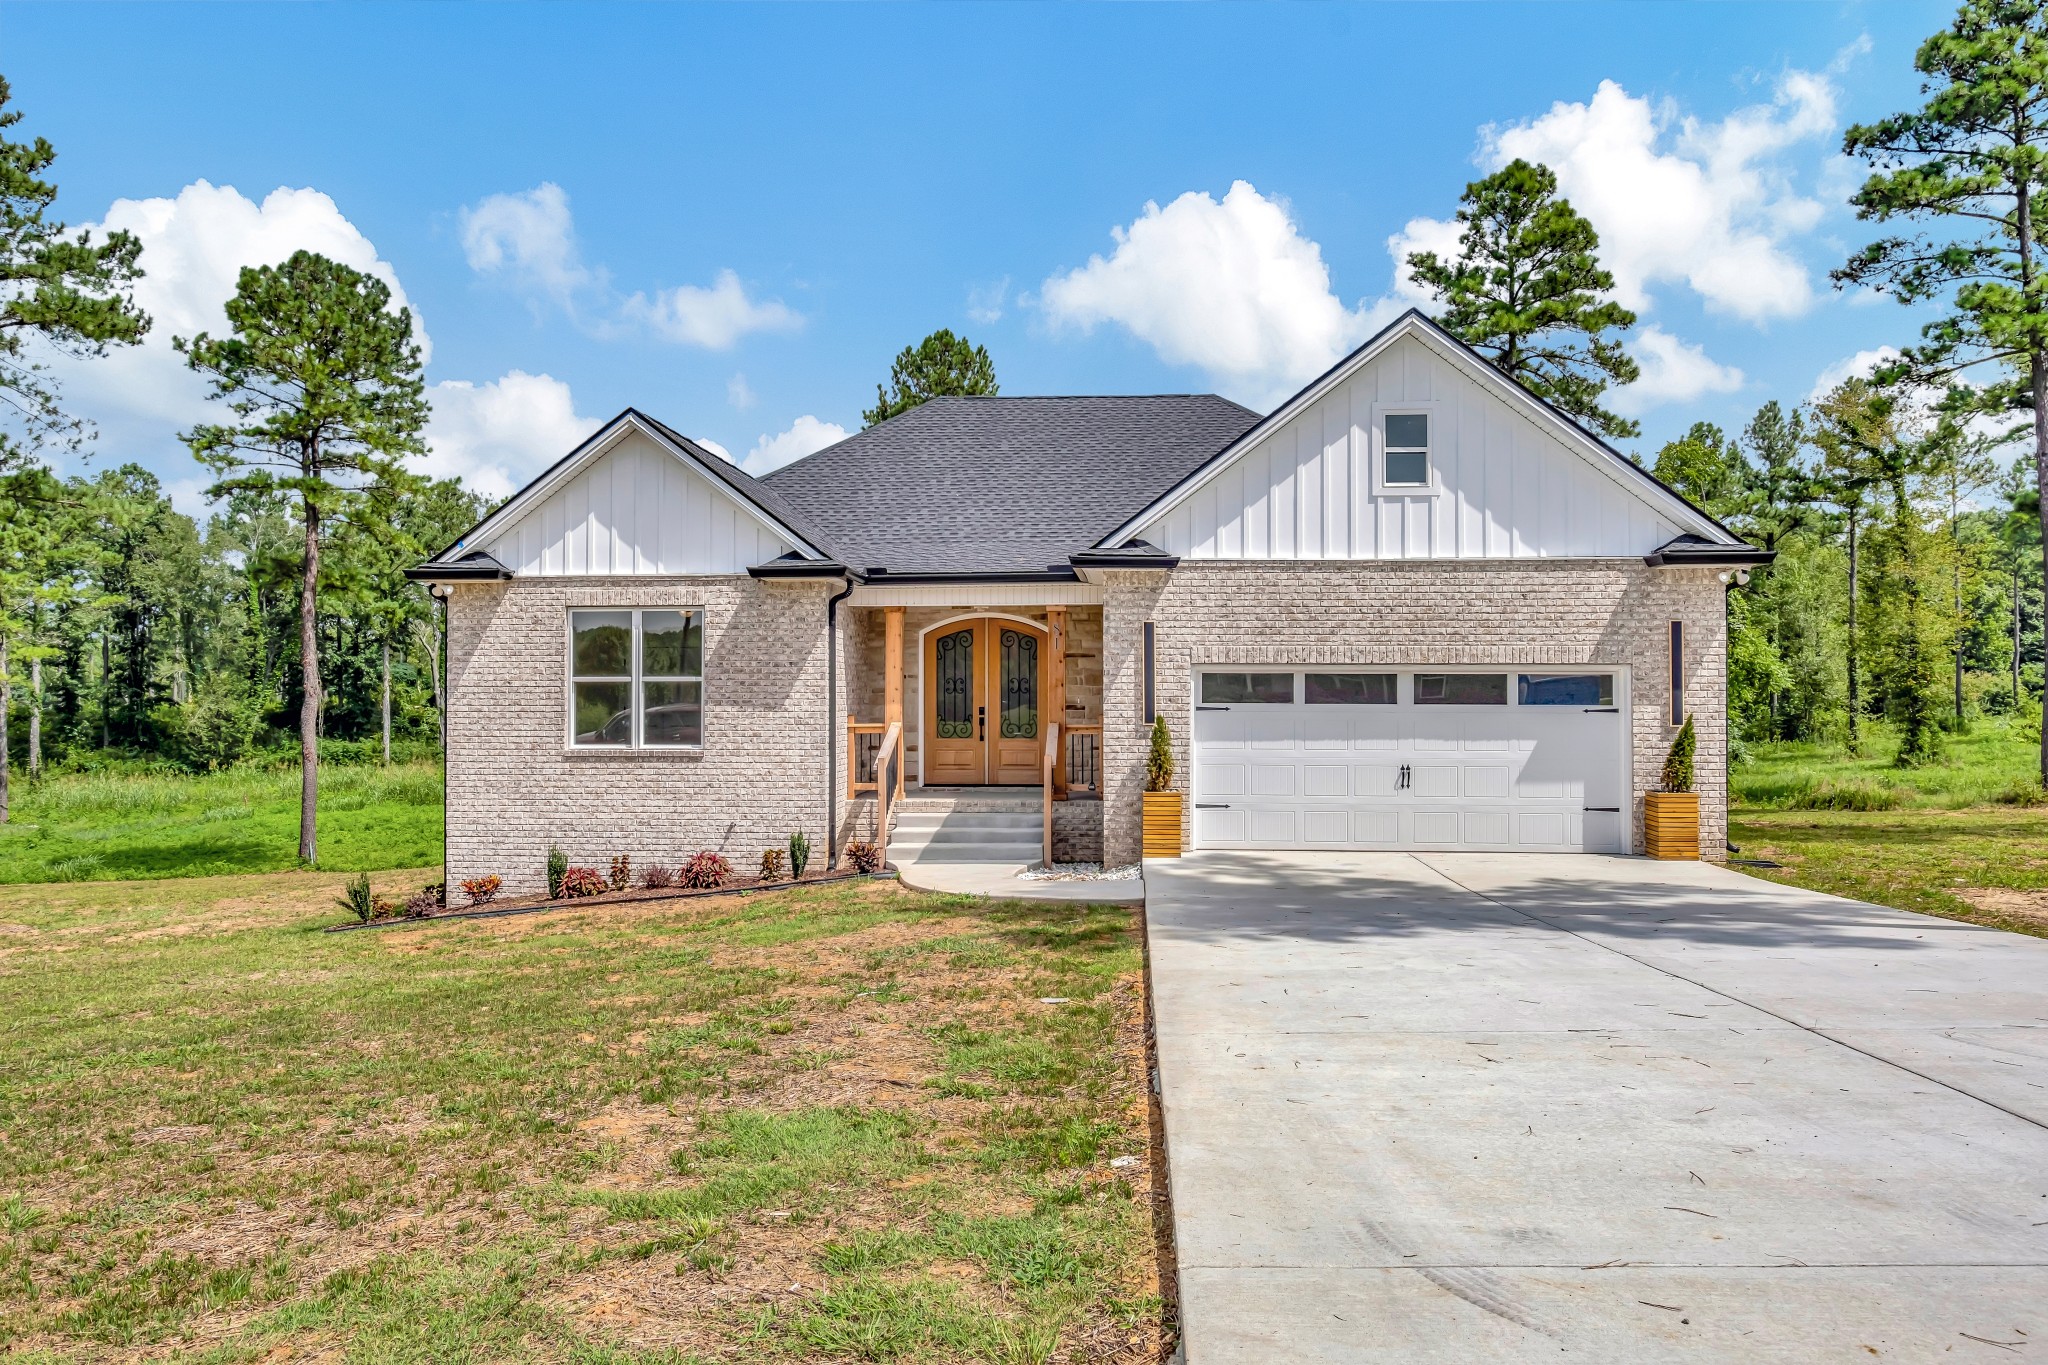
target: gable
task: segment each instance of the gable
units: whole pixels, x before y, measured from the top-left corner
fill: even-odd
[[[1218,461],[1110,539],[1113,545],[1140,538],[1187,559],[1331,559],[1641,557],[1686,532],[1732,542],[1726,532],[1447,340],[1433,337],[1427,320],[1411,316],[1371,343]],[[1426,493],[1375,490],[1376,420],[1387,406],[1419,405],[1429,413],[1434,488]]]
[[[638,425],[624,423],[596,457],[569,469],[550,487],[545,479],[533,486],[531,505],[507,504],[512,516],[495,528],[489,521],[463,546],[463,553],[487,552],[518,576],[613,576],[740,573],[799,548],[722,483],[697,470]]]

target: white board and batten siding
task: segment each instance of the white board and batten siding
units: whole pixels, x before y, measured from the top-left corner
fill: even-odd
[[[1135,535],[1185,559],[1448,559],[1640,556],[1649,554],[1682,531],[1626,481],[1636,477],[1627,470],[1604,469],[1494,390],[1413,336],[1398,339],[1211,475],[1181,500],[1133,530]],[[1373,475],[1379,454],[1378,418],[1387,408],[1423,404],[1430,417],[1433,490],[1407,493],[1375,491]]]
[[[694,469],[641,431],[629,431],[618,442],[476,548],[486,550],[520,577],[737,574],[797,548],[722,485]]]

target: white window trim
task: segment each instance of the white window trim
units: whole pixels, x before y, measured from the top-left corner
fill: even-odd
[[[1443,446],[1440,411],[1442,404],[1431,401],[1373,404],[1370,411],[1369,444],[1372,493],[1379,497],[1432,497],[1442,493],[1439,469]],[[1428,481],[1422,484],[1389,484],[1385,477],[1386,454],[1385,419],[1391,415],[1424,415],[1428,420],[1429,441],[1425,449],[1428,462]]]
[[[644,676],[641,670],[643,613],[650,611],[678,612],[697,615],[700,635],[700,669],[704,669],[708,648],[705,608],[701,605],[685,605],[641,607],[585,603],[568,606],[564,612],[564,746],[568,752],[580,755],[660,753],[697,754],[705,750],[708,734],[707,674]],[[629,613],[633,624],[630,650],[629,703],[633,717],[631,742],[623,745],[576,743],[575,686],[578,681],[618,682],[616,677],[577,677],[574,662],[574,615],[579,612]],[[699,742],[695,744],[647,744],[644,740],[644,705],[643,682],[697,682],[699,690]]]

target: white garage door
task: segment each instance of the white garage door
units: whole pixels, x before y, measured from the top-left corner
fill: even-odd
[[[1202,671],[1195,680],[1193,826],[1196,848],[1393,849],[1626,852],[1626,731],[1620,670],[1533,671],[1449,668],[1388,672],[1334,669],[1283,671]]]

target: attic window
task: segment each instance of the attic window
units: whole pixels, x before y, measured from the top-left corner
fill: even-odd
[[[1390,488],[1426,488],[1430,485],[1429,414],[1418,413],[1389,413],[1384,416],[1383,484]]]

